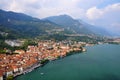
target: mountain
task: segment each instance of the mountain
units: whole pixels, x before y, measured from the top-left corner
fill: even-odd
[[[87,23],[81,20],[78,21],[88,29],[92,31],[94,33],[98,35],[105,36],[112,36],[112,34],[108,31],[105,29],[98,26],[95,26]]]
[[[97,41],[101,39],[99,38],[98,37],[98,30],[96,33],[96,28],[92,28],[92,26],[84,22],[74,19],[71,17],[67,15],[54,16],[43,19],[40,19],[32,17],[22,13],[16,13],[16,12],[0,10],[0,39],[10,39],[27,38],[36,38],[36,37],[40,39],[48,39],[63,40],[67,40],[65,39],[72,40],[79,40],[88,42],[92,41],[96,42]],[[97,29],[101,32],[104,30]],[[97,36],[97,40],[96,38]]]
[[[20,37],[24,38],[25,37],[30,38],[35,37],[40,35],[45,34],[55,33],[57,30],[57,32],[61,31],[65,31],[57,25],[53,23],[48,21],[44,21],[37,18],[32,17],[22,13],[18,13],[9,11],[0,10],[0,34],[3,33],[8,33],[7,37],[8,38],[8,36],[12,36],[10,37],[9,38],[22,38]]]
[[[73,33],[82,34],[93,34],[92,31],[88,30],[85,26],[84,28],[84,24],[83,26],[79,21],[74,19],[71,17],[67,15],[61,15],[59,16],[53,16],[45,18],[44,20],[48,20],[59,25],[60,25],[66,29],[67,29],[73,32]]]
[[[65,28],[77,34],[93,35],[101,35],[104,36],[102,35],[106,36],[107,35],[108,37],[109,34],[106,30],[96,27],[84,22],[81,20],[74,19],[71,17],[67,15],[62,15],[58,16],[53,16],[42,19],[44,20],[48,20],[59,25],[60,25]]]

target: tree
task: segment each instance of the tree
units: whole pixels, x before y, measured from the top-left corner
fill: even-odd
[[[13,77],[14,79],[13,75],[9,75],[6,80],[14,80]]]

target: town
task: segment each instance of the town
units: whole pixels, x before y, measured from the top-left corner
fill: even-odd
[[[45,63],[43,62],[59,59],[57,58],[62,58],[68,55],[72,54],[76,52],[81,52],[86,51],[86,49],[82,47],[86,45],[86,43],[84,42],[68,41],[55,41],[49,40],[45,40],[43,41],[39,41],[37,45],[36,46],[34,45],[28,45],[27,49],[25,51],[23,50],[16,50],[13,52],[17,54],[0,54],[0,80],[7,80],[5,79],[9,80],[6,78],[12,78],[17,76],[23,74],[30,72],[36,68],[43,65]]]

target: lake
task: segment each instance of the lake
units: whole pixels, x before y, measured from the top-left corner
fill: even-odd
[[[68,56],[62,59],[57,60],[49,62],[49,63],[42,67],[40,67],[31,72],[24,75],[19,76],[15,79],[18,80],[120,80],[120,45],[104,44],[102,45],[98,45],[87,47],[87,52],[75,54]]]

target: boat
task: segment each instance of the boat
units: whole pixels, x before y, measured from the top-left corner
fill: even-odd
[[[45,73],[40,73],[42,75]]]

